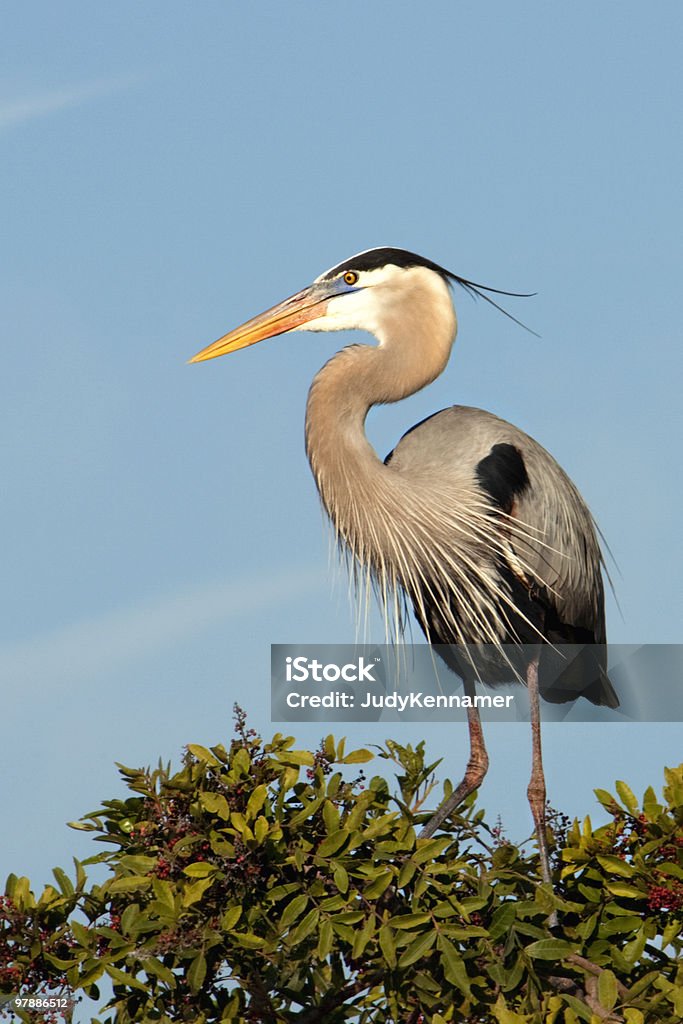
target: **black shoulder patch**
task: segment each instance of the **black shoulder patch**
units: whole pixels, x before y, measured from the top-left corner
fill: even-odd
[[[331,279],[348,270],[354,270],[359,272],[375,270],[388,265],[392,265],[404,268],[416,266],[423,266],[438,273],[447,280],[450,276],[448,271],[431,261],[416,254],[402,249],[390,247],[380,247],[368,250],[348,259],[329,270],[324,276],[324,280]]]
[[[500,443],[493,446],[489,454],[478,463],[476,472],[479,484],[488,494],[497,506],[505,512],[510,513],[516,497],[524,492],[531,485],[521,453],[514,445],[507,443]]]

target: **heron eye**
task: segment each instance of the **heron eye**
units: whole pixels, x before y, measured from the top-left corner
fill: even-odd
[[[345,283],[349,285],[353,285],[357,283],[358,279],[358,274],[353,271],[347,271],[344,275],[343,279]]]

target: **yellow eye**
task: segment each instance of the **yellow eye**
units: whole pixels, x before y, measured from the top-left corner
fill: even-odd
[[[343,277],[344,282],[349,285],[353,285],[357,283],[358,279],[358,274],[353,271],[347,271]]]

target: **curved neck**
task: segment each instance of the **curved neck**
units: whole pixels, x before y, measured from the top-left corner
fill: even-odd
[[[318,372],[309,391],[306,416],[306,451],[324,504],[338,532],[353,546],[351,519],[357,522],[364,502],[381,499],[376,476],[389,473],[368,441],[364,427],[368,411],[373,405],[396,402],[420,390],[441,374],[448,361],[456,333],[456,320],[450,296],[446,295],[447,302],[435,307],[433,302],[421,309],[418,302],[398,309],[376,329],[379,346],[354,345],[340,351]]]

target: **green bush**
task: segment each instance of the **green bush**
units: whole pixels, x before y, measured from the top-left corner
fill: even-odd
[[[316,753],[293,749],[293,739],[278,735],[265,745],[237,712],[237,733],[228,748],[188,745],[181,771],[120,769],[131,795],[108,802],[72,827],[91,831],[107,849],[85,862],[106,865],[104,884],[89,884],[84,865],[75,861],[75,878],[55,868],[55,881],[36,899],[28,879],[10,876],[0,911],[0,991],[6,994],[100,997],[98,981],[109,978],[114,994],[99,1020],[117,1024],[188,1021],[281,1024],[439,1024],[469,1022],[572,1024],[609,1021],[673,1024],[683,1018],[681,911],[683,907],[683,766],[667,771],[662,803],[649,788],[640,806],[625,783],[617,783],[617,797],[596,791],[612,821],[597,829],[551,816],[554,890],[540,883],[536,853],[507,842],[471,800],[448,824],[448,831],[426,841],[416,835],[427,819],[435,765],[425,765],[423,743],[414,749],[389,742],[378,756],[393,761],[399,772],[395,795],[383,776],[344,778],[344,768],[371,760],[368,750],[349,752],[329,735]],[[70,1014],[5,1005],[23,1021],[68,1019]],[[547,918],[555,909],[559,923],[551,930]]]

